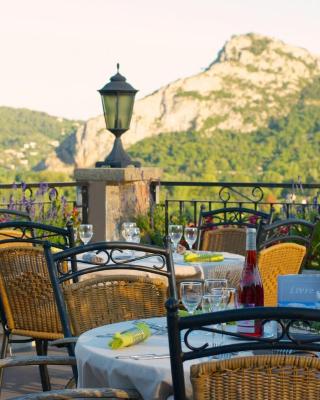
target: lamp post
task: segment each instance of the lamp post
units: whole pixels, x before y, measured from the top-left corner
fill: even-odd
[[[110,78],[110,82],[105,85],[99,92],[101,96],[105,120],[107,129],[115,135],[115,139],[112,150],[105,160],[96,162],[96,167],[101,167],[124,168],[130,165],[137,167],[140,167],[140,162],[132,161],[130,157],[123,148],[121,140],[121,135],[129,129],[131,120],[135,95],[138,92],[130,84],[126,82],[126,78],[119,73],[119,64],[117,64],[117,73]]]

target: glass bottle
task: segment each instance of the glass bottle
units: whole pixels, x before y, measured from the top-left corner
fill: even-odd
[[[264,292],[262,282],[257,264],[256,237],[256,228],[247,228],[246,233],[246,255],[238,292],[238,301],[239,307],[249,307],[264,306]],[[237,328],[238,333],[242,333],[251,336],[260,337],[263,333],[263,327],[260,320],[249,320],[245,321],[238,321]]]

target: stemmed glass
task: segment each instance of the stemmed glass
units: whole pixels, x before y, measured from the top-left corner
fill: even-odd
[[[174,251],[176,254],[177,247],[182,237],[183,231],[183,226],[181,225],[169,225],[168,232],[171,240],[174,246]]]
[[[192,315],[200,304],[202,300],[202,283],[200,282],[182,282],[180,286],[181,290],[181,299],[184,306],[187,309],[188,313]]]
[[[90,241],[93,235],[93,226],[90,224],[81,224],[79,227],[79,236],[81,240],[84,244],[85,245]]]
[[[136,223],[134,222],[123,222],[121,228],[121,233],[125,241],[132,241],[131,239],[131,235],[132,229],[136,227]]]
[[[188,244],[189,248],[189,250],[192,250],[192,247],[194,243],[195,243],[197,239],[198,229],[195,227],[185,227],[184,234],[185,239]]]
[[[227,279],[206,279],[204,285],[204,289],[206,294],[208,294],[212,293],[214,289],[226,289],[227,287]]]
[[[138,227],[134,226],[135,227],[130,228],[130,234],[131,242],[136,243],[140,243],[140,229]]]

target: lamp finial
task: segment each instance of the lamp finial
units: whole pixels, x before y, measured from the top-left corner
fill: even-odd
[[[118,62],[117,65],[117,72],[119,73],[120,64]]]

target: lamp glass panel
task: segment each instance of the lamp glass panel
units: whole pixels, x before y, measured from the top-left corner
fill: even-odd
[[[118,95],[119,107],[119,111],[118,124],[117,128],[120,129],[125,129],[125,130],[129,129],[132,115],[134,100],[134,94],[120,94]]]
[[[116,125],[116,112],[117,96],[114,92],[114,94],[102,95],[102,101],[105,119],[107,129],[114,129]]]
[[[112,94],[102,95],[102,100],[107,129],[121,129],[125,130],[129,129],[132,115],[134,100],[134,94],[123,93],[116,93]],[[117,106],[118,108],[118,114],[117,111]]]

